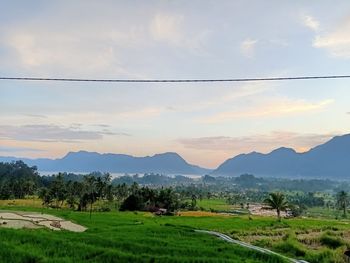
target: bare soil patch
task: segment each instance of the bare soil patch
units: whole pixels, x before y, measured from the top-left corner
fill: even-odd
[[[20,228],[27,228],[32,229],[41,228],[45,227],[55,231],[66,230],[74,232],[83,232],[87,229],[83,226],[79,225],[67,220],[54,216],[47,214],[36,213],[32,212],[28,213],[29,212],[13,211],[0,211],[0,227],[13,228],[17,229]]]

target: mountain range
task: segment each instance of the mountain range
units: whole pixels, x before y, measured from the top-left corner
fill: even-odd
[[[274,150],[267,154],[255,152],[245,154],[241,154],[227,160],[216,169],[211,170],[187,163],[179,154],[170,152],[143,157],[137,157],[121,154],[102,154],[94,152],[81,151],[77,152],[70,152],[62,158],[56,159],[33,159],[10,157],[0,157],[0,162],[7,162],[17,160],[22,160],[29,165],[36,165],[40,171],[92,172],[96,171],[116,173],[148,173],[179,174],[200,174],[198,175],[210,174],[218,176],[237,176],[247,173],[262,177],[292,177],[305,178],[303,177],[316,178],[343,179],[350,178],[350,134],[341,136],[337,136],[325,143],[315,147],[304,153],[297,153],[294,149],[282,147]]]
[[[58,159],[49,159],[43,158],[37,159],[33,159],[10,157],[0,157],[0,161],[5,162],[21,160],[30,165],[36,165],[39,171],[55,171],[78,172],[91,172],[96,171],[116,173],[149,173],[180,174],[196,175],[197,174],[205,174],[211,172],[211,170],[187,163],[181,156],[176,153],[169,152],[152,156],[138,157],[122,154],[112,154],[110,153],[102,154],[94,152],[80,151],[78,152],[70,152],[62,158]]]
[[[298,153],[294,150],[290,148],[281,147],[267,154],[252,152],[248,154],[241,154],[232,158],[227,160],[211,173],[214,175],[224,175],[237,176],[244,173],[249,173],[257,176],[282,177],[297,177],[302,178],[306,177],[319,178],[334,178],[341,179],[350,178],[350,134],[341,136],[337,136],[325,143],[315,147],[304,153]]]

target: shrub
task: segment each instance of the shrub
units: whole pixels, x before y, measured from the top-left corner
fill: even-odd
[[[111,210],[109,207],[105,206],[101,207],[97,210],[100,212],[110,212]]]
[[[306,251],[302,248],[300,244],[299,245],[296,241],[290,240],[289,240],[285,242],[282,242],[276,245],[275,248],[281,252],[292,255],[298,257],[303,257],[306,255]]]
[[[341,239],[337,237],[333,237],[328,235],[323,235],[320,239],[321,244],[333,249],[335,249],[339,247],[344,245],[344,243]]]
[[[271,240],[270,240],[266,238],[265,239],[255,240],[252,244],[256,246],[263,247],[270,247],[272,243]]]
[[[122,211],[130,210],[128,211],[142,210],[143,208],[143,200],[141,196],[132,194],[133,195],[131,195],[125,199],[125,200],[122,204],[120,208],[121,212]]]
[[[308,253],[308,254],[305,258],[306,261],[312,263],[317,263],[321,262],[326,263],[343,262],[342,256],[336,253],[336,251],[328,249],[325,249],[320,252],[316,252]]]

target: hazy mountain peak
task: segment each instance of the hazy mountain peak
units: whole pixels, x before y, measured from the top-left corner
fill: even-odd
[[[212,174],[225,175],[230,175],[239,176],[240,174],[249,173],[259,176],[280,177],[286,176],[293,177],[335,178],[345,178],[349,176],[350,166],[350,133],[342,136],[336,136],[325,143],[317,146],[302,154],[297,153],[294,149],[283,147],[274,150],[267,154],[258,154],[254,152],[246,155],[239,155],[226,161],[215,170]]]
[[[73,157],[80,156],[95,156],[100,155],[99,153],[95,152],[91,152],[83,150],[81,150],[76,152],[72,151],[68,152],[63,158]]]
[[[270,152],[270,154],[294,154],[297,152],[292,148],[285,147],[282,147],[278,148]]]
[[[334,137],[330,140],[323,145],[326,145],[333,144],[342,143],[340,144],[345,143],[350,143],[350,134],[346,134],[344,135],[336,136]]]
[[[338,151],[343,150],[341,151],[346,151],[350,149],[350,134],[346,134],[344,135],[336,136],[330,139],[330,140],[323,144],[316,146],[309,151],[309,152],[322,151]]]
[[[174,157],[179,158],[183,159],[182,158],[178,153],[174,152],[166,152],[164,153],[156,154],[152,157],[157,157],[161,156],[168,157]]]
[[[90,152],[81,150],[76,152],[69,152],[62,158],[53,160],[51,159],[30,159],[10,157],[11,158],[0,158],[0,160],[8,161],[21,159],[30,165],[37,165],[40,171],[55,171],[78,172],[91,172],[96,171],[116,173],[151,173],[178,174],[204,174],[210,172],[210,170],[189,164],[178,154],[174,152],[167,152],[144,157],[134,157],[130,155],[105,153],[107,154],[102,154],[95,152]]]

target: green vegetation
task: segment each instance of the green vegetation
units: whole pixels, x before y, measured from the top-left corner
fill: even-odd
[[[234,209],[234,206],[229,204],[224,200],[226,199],[218,198],[214,198],[210,199],[205,199],[197,200],[197,206],[204,209],[204,210],[211,211],[229,211]]]
[[[344,191],[343,190],[338,193],[337,194],[337,204],[338,208],[342,210],[343,212],[343,216],[345,219],[346,215],[346,210],[349,203],[349,199],[348,194]]]
[[[277,214],[278,221],[281,221],[281,211],[285,211],[288,207],[288,203],[283,194],[279,192],[275,192],[277,193],[270,193],[268,198],[265,199],[265,203],[268,205],[269,209],[271,209],[276,210]]]
[[[348,204],[347,184],[317,180],[306,181],[302,180],[272,179],[255,178],[251,175],[245,175],[235,178],[217,178],[206,176],[198,180],[186,179],[180,176],[172,178],[151,174],[144,177],[134,176],[126,176],[112,180],[109,174],[93,173],[89,175],[61,174],[41,177],[37,172],[35,167],[29,167],[20,162],[9,164],[0,164],[0,209],[37,211],[57,215],[87,227],[87,231],[83,233],[75,233],[64,231],[37,230],[21,229],[17,230],[0,227],[0,262],[277,262],[285,262],[281,258],[252,251],[223,241],[215,237],[193,231],[197,229],[211,230],[223,233],[242,241],[272,250],[290,257],[304,259],[311,263],[326,262],[343,262],[343,254],[350,246],[350,223],[346,218]],[[259,209],[263,204],[275,210],[279,219],[269,216],[261,216]],[[323,191],[310,192],[303,190],[309,182],[313,189],[327,189]],[[291,217],[287,219],[282,218],[281,211],[287,210],[287,204]],[[174,216],[157,216],[151,212],[165,211]]]
[[[4,199],[23,198],[28,195],[32,195],[37,190],[39,185],[41,185],[41,178],[37,172],[37,167],[29,167],[21,161],[18,161],[13,163],[0,163],[0,199]]]
[[[294,258],[303,258],[311,262],[342,262],[342,254],[349,245],[349,231],[347,221],[331,220],[303,219],[285,219],[280,222],[271,217],[254,217],[251,221],[245,216],[164,216],[160,217],[144,212],[93,212],[91,221],[88,212],[79,212],[68,210],[45,209],[25,207],[1,207],[6,209],[42,211],[63,217],[88,227],[87,231],[83,233],[75,233],[64,231],[59,232],[47,230],[16,230],[0,228],[0,244],[2,248],[0,252],[0,262],[128,262],[132,261],[143,262],[283,262],[281,259],[261,254],[230,244],[208,235],[193,232],[194,229],[204,229],[218,231],[240,240],[271,249]]]
[[[193,227],[207,227],[215,224],[213,220],[209,220],[197,218],[173,217],[156,217],[148,213],[117,212],[93,213],[91,221],[88,212],[75,212],[68,210],[59,210],[45,209],[45,211],[75,221],[89,228],[85,233],[74,233],[65,231],[33,230],[16,230],[0,228],[0,247],[0,262],[126,262],[252,262],[267,262],[276,263],[284,261],[277,257],[266,255],[229,244],[214,237],[194,232]],[[16,209],[34,209],[16,207]]]

